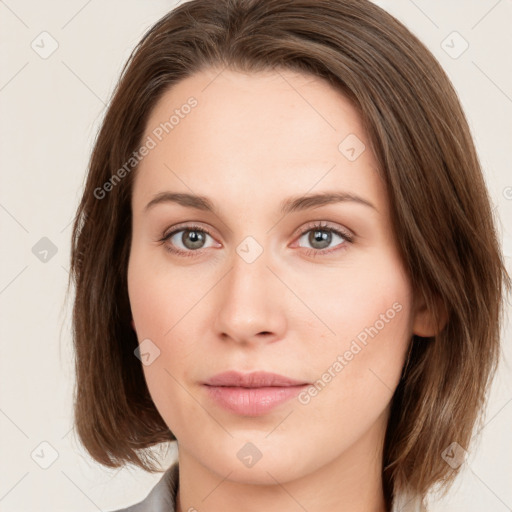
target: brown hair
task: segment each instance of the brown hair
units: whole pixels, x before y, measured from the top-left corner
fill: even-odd
[[[467,449],[499,359],[504,284],[510,290],[511,283],[500,253],[490,201],[466,118],[451,83],[434,57],[410,31],[385,11],[366,0],[195,0],[181,4],[157,22],[144,36],[127,61],[107,112],[91,157],[85,189],[75,219],[72,241],[71,274],[76,290],[73,314],[73,330],[76,358],[75,417],[77,433],[93,459],[112,468],[130,462],[148,471],[158,471],[150,446],[176,439],[151,401],[140,361],[133,354],[139,343],[130,327],[131,313],[127,290],[127,267],[131,237],[131,196],[134,171],[102,198],[95,192],[115,174],[139,147],[148,117],[160,97],[174,84],[200,70],[215,67],[247,72],[288,69],[321,77],[345,94],[359,111],[389,194],[392,219],[400,252],[415,291],[439,320],[442,308],[448,321],[435,337],[411,339],[409,355],[391,405],[391,413],[385,439],[382,477],[388,506],[395,495],[406,490],[422,497],[437,482],[447,487],[456,474],[440,455],[454,441]]]

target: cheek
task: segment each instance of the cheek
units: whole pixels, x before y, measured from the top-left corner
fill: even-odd
[[[194,321],[194,315],[199,314],[196,308],[205,292],[204,287],[190,281],[190,276],[182,272],[163,272],[154,265],[148,264],[151,258],[142,251],[134,250],[131,255],[128,267],[128,288],[131,310],[137,332],[141,353],[150,353],[151,364],[143,364],[143,371],[152,399],[163,417],[178,418],[181,410],[193,411],[188,401],[192,400],[178,383],[185,381],[197,362],[203,357],[205,352],[197,354],[199,334],[192,331],[198,323]]]
[[[317,379],[310,393],[303,396],[307,411],[320,422],[337,417],[341,429],[346,429],[346,419],[350,418],[350,425],[357,425],[362,429],[372,424],[386,409],[399,381],[412,333],[411,316],[411,295],[408,281],[402,268],[396,259],[383,257],[371,265],[364,265],[333,277],[322,297],[317,299],[313,307],[323,312],[326,322],[335,333],[324,336],[316,351],[310,355],[316,370]],[[356,432],[348,429],[344,432],[348,437]]]
[[[309,435],[314,445],[319,446],[317,456],[321,459],[328,459],[332,454],[332,450],[342,451],[356,444],[367,433],[372,432],[371,436],[385,428],[389,405],[399,381],[409,341],[408,330],[407,310],[405,306],[401,309],[397,302],[394,310],[391,304],[377,302],[373,307],[365,307],[367,322],[363,322],[364,326],[361,330],[360,317],[350,330],[359,334],[354,336],[339,335],[335,342],[327,343],[322,350],[310,354],[311,365],[316,368],[316,380],[298,399],[294,416],[294,420],[309,426]],[[388,323],[380,319],[376,322],[373,314],[381,311],[387,314]],[[352,324],[353,320],[348,312],[339,319],[347,324]],[[343,333],[343,325],[338,323],[339,332]]]
[[[363,344],[366,339],[379,338],[381,345],[385,345],[389,339],[396,339],[398,346],[401,338],[407,338],[407,333],[410,327],[410,308],[411,294],[409,281],[400,262],[392,252],[380,249],[359,255],[348,261],[346,267],[332,268],[317,274],[313,280],[310,275],[306,279],[295,281],[301,283],[299,293],[307,299],[308,306],[323,322],[328,329],[323,329],[320,322],[311,323],[311,329],[315,324],[317,329],[325,332],[318,348],[324,349],[326,345],[338,350],[349,348],[350,341],[358,337]]]
[[[160,260],[156,261],[155,255],[148,254],[148,251],[133,249],[128,267],[128,290],[132,314],[135,322],[139,339],[148,338],[162,341],[171,335],[174,328],[182,319],[186,321],[187,311],[194,315],[190,308],[201,299],[202,288],[196,283],[191,282],[189,275],[178,270],[170,272],[168,267],[163,268]]]

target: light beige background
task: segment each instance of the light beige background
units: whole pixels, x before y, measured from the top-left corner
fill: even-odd
[[[112,510],[142,500],[160,477],[132,469],[108,470],[94,463],[82,449],[73,433],[71,401],[74,378],[70,330],[70,304],[63,304],[68,275],[71,222],[76,209],[92,144],[121,67],[144,32],[177,2],[130,0],[88,0],[33,2],[17,0],[0,1],[0,108],[1,158],[0,219],[2,258],[0,273],[1,340],[0,369],[0,508],[3,512],[50,511],[54,512]],[[433,0],[382,0],[377,2],[409,27],[434,52],[455,85],[470,122],[496,212],[508,268],[512,272],[512,180],[510,151],[512,143],[512,79],[510,55],[512,48],[512,2],[508,0]],[[511,328],[507,325],[503,334],[505,358],[492,390],[485,428],[470,448],[462,473],[448,498],[432,505],[432,512],[504,512],[512,509],[512,411]],[[31,249],[46,236],[58,251],[43,263]],[[59,44],[55,51],[44,59],[52,44]],[[170,462],[175,453],[171,451],[166,460]],[[467,43],[469,47],[455,59]]]

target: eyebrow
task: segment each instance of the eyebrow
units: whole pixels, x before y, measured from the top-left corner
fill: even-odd
[[[326,192],[291,197],[283,201],[280,206],[280,211],[283,215],[297,211],[306,210],[325,205],[337,203],[350,202],[366,206],[378,211],[376,207],[369,201],[353,193],[340,191]],[[166,191],[158,194],[145,206],[144,211],[147,211],[158,204],[167,203],[176,203],[186,207],[214,213],[218,213],[214,205],[210,199],[204,196],[186,193],[175,193]]]

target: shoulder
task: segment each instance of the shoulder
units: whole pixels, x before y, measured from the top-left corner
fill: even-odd
[[[179,472],[178,461],[175,461],[165,472],[157,483],[143,500],[126,508],[119,509],[111,512],[175,512],[175,503],[179,480]]]

